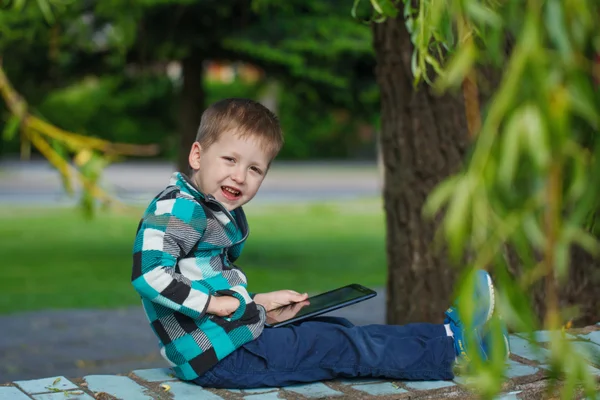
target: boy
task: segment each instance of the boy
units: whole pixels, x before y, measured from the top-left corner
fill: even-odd
[[[266,312],[282,305],[307,300],[307,295],[288,290],[252,295],[248,293],[246,276],[234,263],[239,256],[248,233],[248,227],[242,206],[254,197],[283,143],[282,133],[276,116],[258,102],[242,99],[226,99],[212,105],[203,113],[197,137],[189,153],[190,176],[175,172],[168,187],[152,200],[139,225],[134,247],[132,283],[139,294],[153,330],[160,341],[160,351],[180,379],[194,382],[202,386],[222,388],[252,388],[264,386],[274,387],[334,378],[367,376],[412,380],[453,379],[452,367],[456,359],[469,359],[465,349],[471,349],[486,357],[486,340],[478,338],[494,308],[493,286],[486,272],[478,271],[474,302],[476,308],[474,344],[465,347],[463,326],[454,307],[447,310],[446,325],[425,324],[353,326],[349,321],[339,318],[318,318],[282,328],[264,328]]]

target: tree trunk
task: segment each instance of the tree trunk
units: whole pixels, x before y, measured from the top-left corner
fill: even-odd
[[[182,60],[182,84],[180,96],[179,115],[180,124],[179,135],[179,142],[177,156],[177,165],[178,171],[187,173],[189,169],[188,157],[191,146],[195,139],[201,116],[205,106],[205,94],[202,81],[203,71],[203,59],[195,55],[192,55]]]
[[[382,129],[380,138],[384,167],[384,202],[387,226],[388,281],[387,286],[387,322],[394,324],[419,321],[426,322],[440,322],[452,297],[456,271],[443,252],[435,249],[434,236],[439,221],[430,221],[422,217],[422,208],[427,196],[436,185],[459,167],[469,141],[466,123],[464,105],[460,95],[436,97],[428,86],[422,85],[417,91],[414,87],[410,61],[413,49],[406,27],[401,17],[374,26],[374,43],[377,63],[376,74],[381,96],[381,109]]]

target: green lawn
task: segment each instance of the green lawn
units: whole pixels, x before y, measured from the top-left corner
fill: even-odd
[[[96,307],[115,307],[140,303],[130,284],[131,249],[141,209],[126,213],[102,212],[92,221],[83,220],[76,209],[42,209],[33,208],[0,212],[0,255],[2,274],[0,281],[0,313],[4,313],[51,308]],[[246,208],[252,234],[238,263],[249,277],[249,289],[256,292],[288,288],[304,291],[315,292],[354,282],[358,282],[369,286],[382,286],[385,280],[385,234],[383,213],[378,202],[373,201],[363,203],[355,202],[338,205],[257,206]]]

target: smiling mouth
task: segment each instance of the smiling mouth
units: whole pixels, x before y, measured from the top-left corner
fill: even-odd
[[[228,186],[221,186],[221,189],[224,196],[229,200],[235,200],[241,197],[242,192],[238,190]]]

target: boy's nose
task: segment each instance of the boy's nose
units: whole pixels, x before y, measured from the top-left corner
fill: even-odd
[[[245,171],[240,169],[236,169],[231,176],[232,180],[233,180],[238,183],[244,183],[246,175]]]

